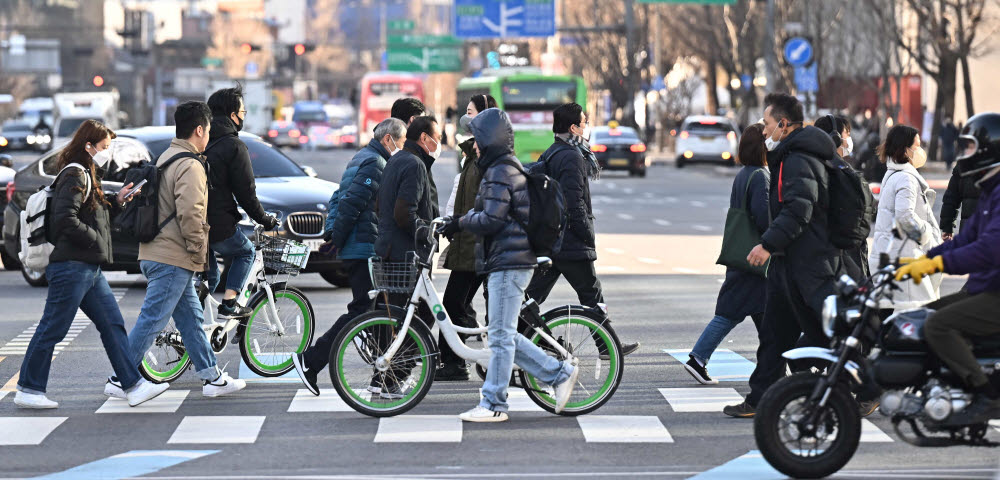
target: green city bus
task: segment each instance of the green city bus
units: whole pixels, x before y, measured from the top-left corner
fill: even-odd
[[[490,94],[497,100],[498,107],[506,111],[512,123],[515,137],[515,154],[522,163],[534,162],[553,142],[552,122],[554,109],[561,104],[572,102],[587,106],[587,92],[583,77],[572,75],[545,75],[540,73],[506,72],[499,70],[494,73],[478,77],[461,79],[457,88],[457,110],[463,115],[472,95]]]

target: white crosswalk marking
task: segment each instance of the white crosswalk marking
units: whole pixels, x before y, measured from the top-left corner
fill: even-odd
[[[0,446],[27,445],[38,445],[69,417],[0,417]]]
[[[39,324],[37,322],[26,329],[20,334],[0,348],[0,355],[24,355],[32,337],[36,330]],[[89,319],[81,310],[76,314],[67,334],[63,340],[57,344],[54,350],[54,355],[57,355],[77,337],[85,329],[92,323]],[[115,298],[118,302],[128,293],[128,288],[113,288],[112,291]]]
[[[587,443],[673,443],[673,439],[666,428],[656,416],[625,416],[603,415],[587,415],[576,417]]]
[[[699,388],[658,388],[661,394],[675,412],[721,412],[724,406],[738,404],[743,401],[743,397],[733,388],[723,388],[701,387]]]
[[[999,432],[1000,432],[1000,420],[989,420],[989,425],[993,426],[993,428]]]
[[[135,413],[173,413],[177,411],[190,392],[190,390],[168,390],[155,398],[135,407],[130,407],[127,401],[122,399],[110,398],[95,412],[98,414]]]
[[[524,390],[518,389],[510,389],[508,392],[508,397],[507,401],[508,405],[508,410],[511,412],[544,412],[544,410],[532,401]],[[479,389],[480,398],[482,398],[482,389]]]
[[[862,419],[862,425],[860,442],[869,443],[884,443],[893,442],[892,438],[880,429],[872,422],[866,419]]]
[[[266,417],[262,416],[185,416],[170,438],[167,443],[174,444],[199,444],[212,443],[231,444],[235,443],[248,444],[255,442]]]
[[[298,389],[286,412],[353,412],[354,410],[343,401],[335,389],[321,389],[321,396],[315,396],[306,389]]]
[[[463,429],[462,422],[457,415],[401,415],[403,416],[381,418],[374,442],[379,443],[426,442],[461,442]]]

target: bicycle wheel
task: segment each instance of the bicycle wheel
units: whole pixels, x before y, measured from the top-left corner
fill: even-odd
[[[418,318],[413,319],[404,341],[393,357],[388,369],[380,373],[375,367],[375,360],[385,353],[397,335],[405,317],[396,313],[390,316],[385,311],[373,311],[361,315],[347,323],[334,340],[329,367],[332,383],[343,401],[360,413],[376,417],[394,416],[408,411],[420,402],[430,389],[436,369],[437,349],[425,324]]]
[[[561,415],[574,416],[592,412],[610,400],[621,382],[623,367],[623,358],[620,342],[615,332],[602,316],[581,308],[564,306],[549,311],[542,316],[553,337],[563,345],[578,361],[577,368],[581,370],[575,388]],[[555,402],[552,389],[534,377],[521,370],[520,375],[527,394],[538,406],[551,413],[555,412]],[[554,356],[559,356],[536,331],[532,330],[528,334],[530,340]]]
[[[141,363],[140,373],[147,380],[154,383],[172,382],[181,376],[190,364],[191,360],[185,348],[180,334],[172,323],[169,323],[165,329],[158,334],[150,348],[145,354]]]
[[[245,364],[255,373],[263,377],[275,377],[286,373],[292,369],[291,354],[303,352],[311,343],[314,333],[314,311],[312,305],[302,291],[282,283],[272,285],[278,319],[272,319],[266,293],[262,289],[248,302],[252,312],[243,329],[243,336],[240,342],[241,354]],[[278,322],[282,325],[284,331],[280,332],[277,327]]]

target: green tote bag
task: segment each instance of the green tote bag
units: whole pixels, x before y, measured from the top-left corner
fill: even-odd
[[[752,249],[760,243],[760,237],[755,224],[751,217],[747,203],[750,185],[754,176],[764,169],[758,169],[749,176],[746,189],[739,207],[728,209],[721,251],[720,255],[716,263],[731,268],[765,277],[770,260],[760,267],[751,266],[746,259]]]

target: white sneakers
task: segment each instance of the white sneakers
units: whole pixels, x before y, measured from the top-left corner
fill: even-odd
[[[20,391],[17,391],[13,401],[19,408],[34,409],[54,409],[58,407],[58,403],[47,398],[45,394],[33,394]]]
[[[237,392],[245,388],[247,383],[242,379],[234,379],[225,372],[220,372],[219,377],[211,381],[205,381],[203,388],[203,395],[207,397],[218,397]]]
[[[572,369],[567,380],[555,386],[555,401],[556,399],[555,413],[558,414],[563,410],[569,399],[576,384],[579,373],[577,366],[578,361],[574,356],[571,360]]]
[[[124,391],[117,377],[111,376],[106,382],[104,391],[105,395],[109,397],[127,400],[130,406],[134,407],[152,399],[157,397],[168,389],[170,385],[166,382],[157,384],[142,379],[134,386],[128,392]]]
[[[120,383],[115,376],[110,376],[105,384],[104,393],[105,395],[111,398],[126,399],[126,394]]]
[[[478,405],[477,406],[459,415],[460,419],[467,422],[486,423],[494,423],[507,421],[510,418],[506,412],[493,411]]]

